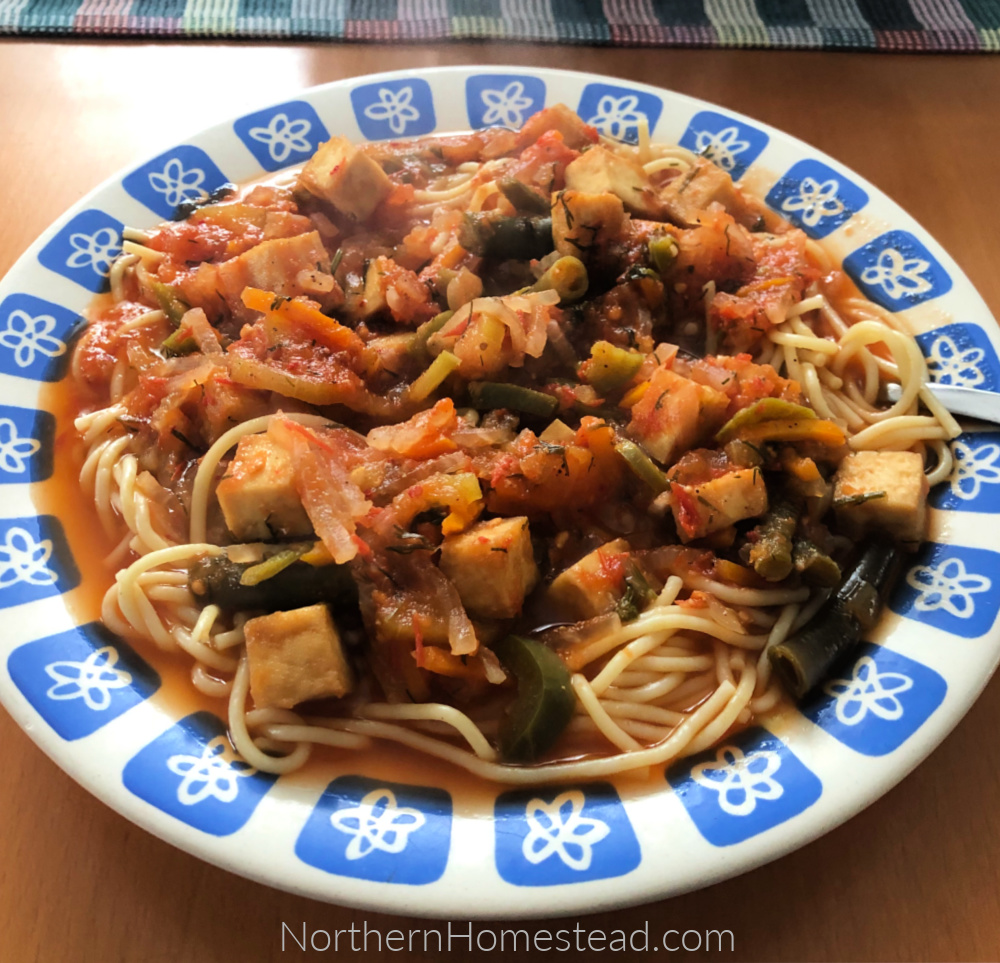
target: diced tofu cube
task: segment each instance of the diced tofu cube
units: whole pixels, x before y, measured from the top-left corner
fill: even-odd
[[[709,386],[697,383],[674,372],[665,364],[654,371],[647,390],[632,408],[628,434],[639,441],[652,457],[667,465],[676,453],[691,448],[699,438],[712,435],[723,424],[729,401],[725,394]]]
[[[311,193],[328,201],[340,211],[360,221],[367,219],[392,189],[391,182],[377,162],[354,147],[345,138],[335,137],[321,145],[299,175],[299,184]]]
[[[925,535],[929,485],[925,474],[922,456],[914,452],[862,451],[848,455],[841,463],[834,478],[834,506],[839,524],[849,536],[858,538],[873,528],[882,529],[903,542],[921,542]]]
[[[599,135],[595,128],[587,124],[574,112],[564,104],[558,103],[550,107],[546,108],[529,118],[522,129],[516,143],[516,150],[521,151],[535,143],[544,132],[551,130],[558,131],[562,136],[566,145],[574,149],[580,149],[597,142]]]
[[[659,199],[672,221],[684,227],[695,227],[700,215],[713,203],[718,203],[743,226],[751,228],[758,224],[765,209],[742,194],[733,182],[729,174],[711,161],[699,159],[691,170],[673,179],[660,190]]]
[[[766,485],[759,469],[753,468],[730,472],[718,478],[697,486],[686,486],[674,482],[670,491],[670,505],[681,541],[687,542],[727,527],[743,519],[760,516],[768,510],[768,499]]]
[[[625,211],[621,200],[612,193],[594,194],[565,190],[555,195],[552,206],[553,237],[556,249],[561,255],[571,255],[587,260],[592,252],[601,250],[611,240],[619,236],[625,221]]]
[[[179,286],[186,297],[193,298],[200,304],[215,301],[217,305],[220,294],[236,317],[242,320],[250,320],[258,315],[243,306],[241,296],[246,287],[260,288],[282,297],[308,296],[326,308],[336,307],[344,301],[343,292],[330,273],[330,258],[317,231],[296,236],[263,241],[236,257],[219,264],[203,263],[193,277]]]
[[[520,613],[525,598],[538,581],[539,573],[534,559],[527,517],[494,518],[477,524],[465,532],[447,537],[442,544],[440,567],[456,587],[464,607],[471,615],[487,618],[513,618]]]
[[[257,708],[291,708],[308,700],[343,696],[352,691],[354,684],[353,673],[345,655],[337,629],[326,605],[318,604],[289,611],[273,613],[248,620],[245,625],[246,646],[250,677],[250,691]]]
[[[565,173],[567,189],[592,194],[610,193],[618,197],[629,211],[644,217],[656,219],[661,212],[660,203],[649,179],[641,165],[627,157],[616,154],[602,146],[593,146],[568,165]]]
[[[628,543],[623,539],[617,539],[588,554],[558,575],[548,588],[546,598],[561,615],[579,621],[603,614],[613,609],[625,591],[626,564],[630,550]]]
[[[246,435],[239,441],[236,453],[225,476],[217,485],[217,495],[227,526],[236,538],[245,541],[261,541],[275,538],[309,535],[313,529],[295,486],[291,455],[265,435]]]

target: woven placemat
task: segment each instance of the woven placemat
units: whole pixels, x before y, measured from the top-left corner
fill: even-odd
[[[196,38],[322,39],[383,42],[479,39],[612,45],[865,49],[908,51],[1000,51],[1000,0],[587,0],[277,0],[0,0],[0,34]]]

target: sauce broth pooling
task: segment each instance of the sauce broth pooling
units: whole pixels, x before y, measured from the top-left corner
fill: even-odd
[[[562,105],[539,112],[517,133],[504,129],[356,147],[334,137],[292,178],[242,188],[149,231],[132,230],[111,274],[112,294],[95,302],[64,390],[80,439],[83,484],[111,548],[101,616],[119,634],[188,655],[193,687],[227,705],[232,744],[257,769],[290,773],[320,744],[350,751],[384,739],[452,762],[481,777],[515,784],[592,777],[663,763],[705,748],[780,703],[784,683],[801,694],[872,619],[895,552],[923,540],[927,486],[948,474],[954,421],[918,412],[926,369],[918,347],[883,310],[860,297],[823,249],[736,187],[724,170],[678,147],[607,142]],[[821,623],[838,626],[836,639],[805,625],[825,605]],[[898,380],[903,397],[887,406],[882,386]]]

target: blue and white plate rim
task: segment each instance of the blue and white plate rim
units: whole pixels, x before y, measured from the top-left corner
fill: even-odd
[[[582,881],[563,882],[557,872],[550,880],[531,882],[503,870],[491,821],[470,813],[460,799],[453,800],[444,868],[436,879],[403,885],[346,875],[306,863],[296,855],[296,845],[326,785],[304,786],[294,779],[280,779],[264,793],[244,826],[228,836],[196,829],[124,787],[126,765],[179,720],[154,700],[143,698],[114,721],[72,742],[59,736],[12,680],[7,661],[15,650],[75,627],[60,595],[31,598],[6,610],[7,630],[0,644],[0,699],[15,720],[58,765],[92,793],[132,821],[182,849],[232,871],[310,897],[365,908],[450,918],[551,916],[631,904],[681,893],[743,872],[801,846],[849,818],[893,786],[934,749],[970,707],[1000,660],[1000,635],[994,611],[985,629],[972,639],[930,622],[889,612],[872,638],[888,653],[922,664],[945,683],[941,698],[920,727],[889,752],[876,756],[859,752],[801,715],[780,719],[773,729],[822,784],[821,794],[801,811],[742,840],[709,842],[714,829],[698,825],[664,781],[662,791],[628,794],[614,813],[624,813],[637,844],[638,859]],[[506,66],[470,66],[387,73],[343,80],[301,92],[286,103],[309,103],[332,132],[360,139],[352,114],[351,91],[421,78],[429,84],[439,131],[469,128],[465,99],[458,91],[470,77],[536,78],[545,84],[545,103],[565,102],[575,109],[587,84],[603,84],[661,99],[663,107],[652,137],[676,143],[693,117],[708,111],[766,135],[767,141],[745,176],[769,191],[794,164],[805,159],[819,162],[868,196],[863,215],[854,215],[830,233],[830,246],[841,256],[891,229],[914,236],[951,280],[950,290],[903,312],[917,334],[956,324],[979,328],[996,358],[1000,337],[988,308],[953,260],[918,223],[870,183],[820,151],[767,125],[694,98],[621,79],[576,72]],[[161,219],[120,187],[128,171],[111,176],[44,232],[0,283],[0,304],[12,293],[29,293],[80,312],[92,294],[41,266],[37,256],[77,213],[96,208],[111,212],[119,221],[143,228]],[[955,546],[969,558],[992,549],[981,511],[934,510],[931,537],[939,548]],[[241,181],[267,173],[240,144],[231,121],[225,121],[183,142],[203,150]],[[4,484],[0,523],[9,534],[11,520],[32,518],[31,483]],[[0,404],[34,409],[40,383],[5,373],[0,374]],[[587,791],[570,803],[575,818],[587,819]],[[541,793],[545,804],[563,794],[565,787]]]

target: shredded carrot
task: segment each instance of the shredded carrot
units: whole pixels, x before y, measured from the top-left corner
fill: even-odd
[[[354,331],[300,300],[278,297],[273,293],[247,286],[242,292],[241,299],[247,308],[269,314],[276,314],[287,320],[300,324],[321,335],[336,348],[364,351],[365,344]]]
[[[477,659],[464,659],[436,646],[422,646],[422,663],[417,664],[433,673],[454,678],[459,678],[485,680],[485,670],[481,662]]]
[[[795,278],[789,277],[778,277],[754,282],[744,286],[739,290],[738,295],[744,295],[751,292],[765,290],[774,287],[788,284],[793,282]]]

